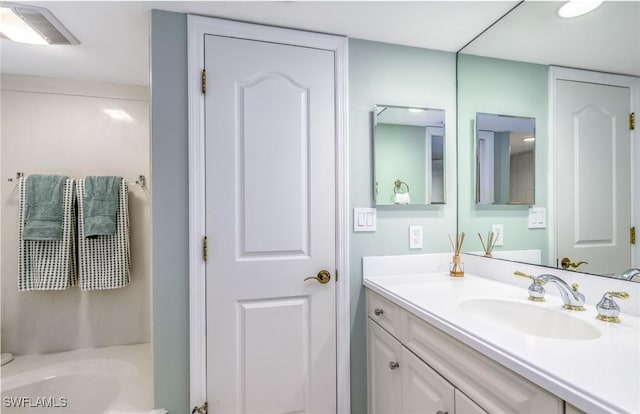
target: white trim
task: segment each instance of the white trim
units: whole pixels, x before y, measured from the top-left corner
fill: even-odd
[[[204,33],[206,26],[200,18],[195,20],[188,15],[188,79],[189,133],[188,137],[189,157],[189,280],[190,338],[190,407],[203,404],[206,398],[206,268],[202,253],[202,245],[206,230],[205,215],[205,200],[204,97],[201,91],[200,74],[204,64]]]
[[[557,85],[557,80],[566,80],[608,85],[622,87],[628,87],[630,91],[630,111],[638,114],[640,107],[640,78],[631,76],[606,73],[560,67],[550,66],[548,81],[549,85],[549,107],[548,112],[549,134],[549,158],[552,162],[551,167],[552,172],[549,176],[549,204],[550,208],[547,215],[548,224],[553,231],[549,231],[549,263],[553,265],[556,252],[557,228],[555,224],[556,198],[555,178],[557,170],[557,160],[555,156],[556,132],[555,114]],[[640,141],[639,127],[637,125],[635,131],[631,131],[631,183],[632,193],[631,198],[632,224],[640,229],[640,178]],[[640,267],[640,242],[636,242],[636,245],[631,248],[632,267]]]
[[[192,15],[188,15],[188,83],[189,105],[189,218],[190,294],[190,406],[202,404],[206,399],[206,307],[205,264],[202,259],[202,241],[205,234],[204,135],[204,99],[200,90],[200,74],[204,64],[204,35],[208,34],[279,43],[329,50],[335,53],[336,185],[336,267],[339,276],[336,286],[337,382],[337,413],[350,413],[350,313],[349,290],[349,253],[348,126],[348,43],[345,37],[299,31]]]

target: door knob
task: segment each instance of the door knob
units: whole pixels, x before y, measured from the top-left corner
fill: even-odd
[[[311,280],[315,280],[319,282],[321,284],[325,284],[329,282],[331,278],[330,274],[329,272],[325,270],[321,270],[318,274],[317,276],[308,277],[304,279],[304,281]]]
[[[568,257],[566,257],[561,260],[561,267],[566,270],[577,270],[578,267],[583,264],[588,264],[588,262],[584,261],[580,261],[577,263],[572,262]]]

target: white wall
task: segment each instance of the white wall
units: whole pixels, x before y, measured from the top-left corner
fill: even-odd
[[[148,87],[3,74],[1,89],[1,235],[1,267],[2,351],[16,354],[41,353],[89,347],[146,342],[150,341],[150,194],[134,183],[140,174],[149,177],[149,96]],[[17,292],[18,254],[18,212],[16,183],[7,181],[19,171],[29,174],[41,173],[62,174],[76,179],[91,175],[118,175],[130,180],[129,208],[131,228],[131,250],[132,264],[131,285],[121,289],[85,292],[72,288],[62,291]],[[133,121],[114,121],[103,109],[123,109],[133,117]]]

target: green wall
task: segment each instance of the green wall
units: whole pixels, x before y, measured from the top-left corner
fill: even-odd
[[[447,234],[456,232],[455,149],[455,55],[450,53],[351,39],[349,43],[349,104],[350,208],[371,206],[373,201],[372,182],[371,112],[374,104],[382,104],[437,108],[445,110],[446,152],[446,205],[378,208],[377,233],[352,233],[350,239],[351,359],[351,396],[353,413],[366,413],[366,338],[364,300],[362,284],[362,256],[374,255],[443,252],[450,250]],[[152,254],[154,378],[155,406],[177,414],[189,412],[188,202],[187,40],[186,14],[153,10],[151,22],[151,96],[151,131],[153,250]],[[424,225],[424,249],[408,250],[408,225]]]
[[[151,151],[152,239],[153,336],[154,406],[167,409],[173,414],[190,413],[189,404],[189,319],[188,206],[188,152],[187,85],[187,15],[153,10],[151,24]]]
[[[377,208],[377,231],[372,233],[351,233],[350,242],[351,352],[351,388],[352,414],[366,414],[366,318],[364,290],[362,286],[362,256],[446,252],[451,250],[447,234],[456,232],[455,103],[455,53],[450,53],[354,39],[349,39],[349,98],[350,212],[355,207],[367,207],[373,204],[373,177],[371,135],[371,112],[375,104],[445,109],[446,205],[417,206],[394,206]],[[408,231],[410,225],[423,225],[424,239],[424,248],[420,250],[408,250]]]
[[[532,117],[536,119],[535,164],[535,206],[548,208],[548,176],[550,169],[548,131],[548,78],[548,66],[460,54],[458,58],[458,161],[459,165],[458,178],[458,221],[459,231],[463,231],[469,236],[465,240],[463,251],[483,251],[477,232],[485,236],[493,224],[504,224],[504,246],[494,248],[494,251],[539,248],[542,252],[543,264],[548,258],[549,251],[547,229],[528,229],[528,206],[496,205],[475,205],[475,118],[476,112]]]

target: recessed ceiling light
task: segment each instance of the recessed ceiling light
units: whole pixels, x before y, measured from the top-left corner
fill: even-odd
[[[410,112],[417,113],[425,111],[423,110],[425,109],[417,108],[408,108],[408,111]]]
[[[48,44],[57,45],[67,45],[80,43],[48,9],[19,3],[2,2],[0,5],[0,36],[17,42],[24,43],[44,45]]]
[[[522,140],[525,142],[531,142],[535,141],[535,137],[526,137]]]
[[[579,16],[583,15],[592,11],[601,5],[604,1],[582,0],[570,0],[562,6],[560,8],[558,11],[558,16],[565,18],[570,18]]]
[[[14,13],[10,8],[0,7],[0,32],[4,38],[7,38],[16,42],[40,45],[46,45],[49,43],[33,29],[23,20]]]
[[[133,121],[133,119],[130,114],[123,110],[117,109],[104,109],[104,112],[112,118],[112,119],[120,121]]]

